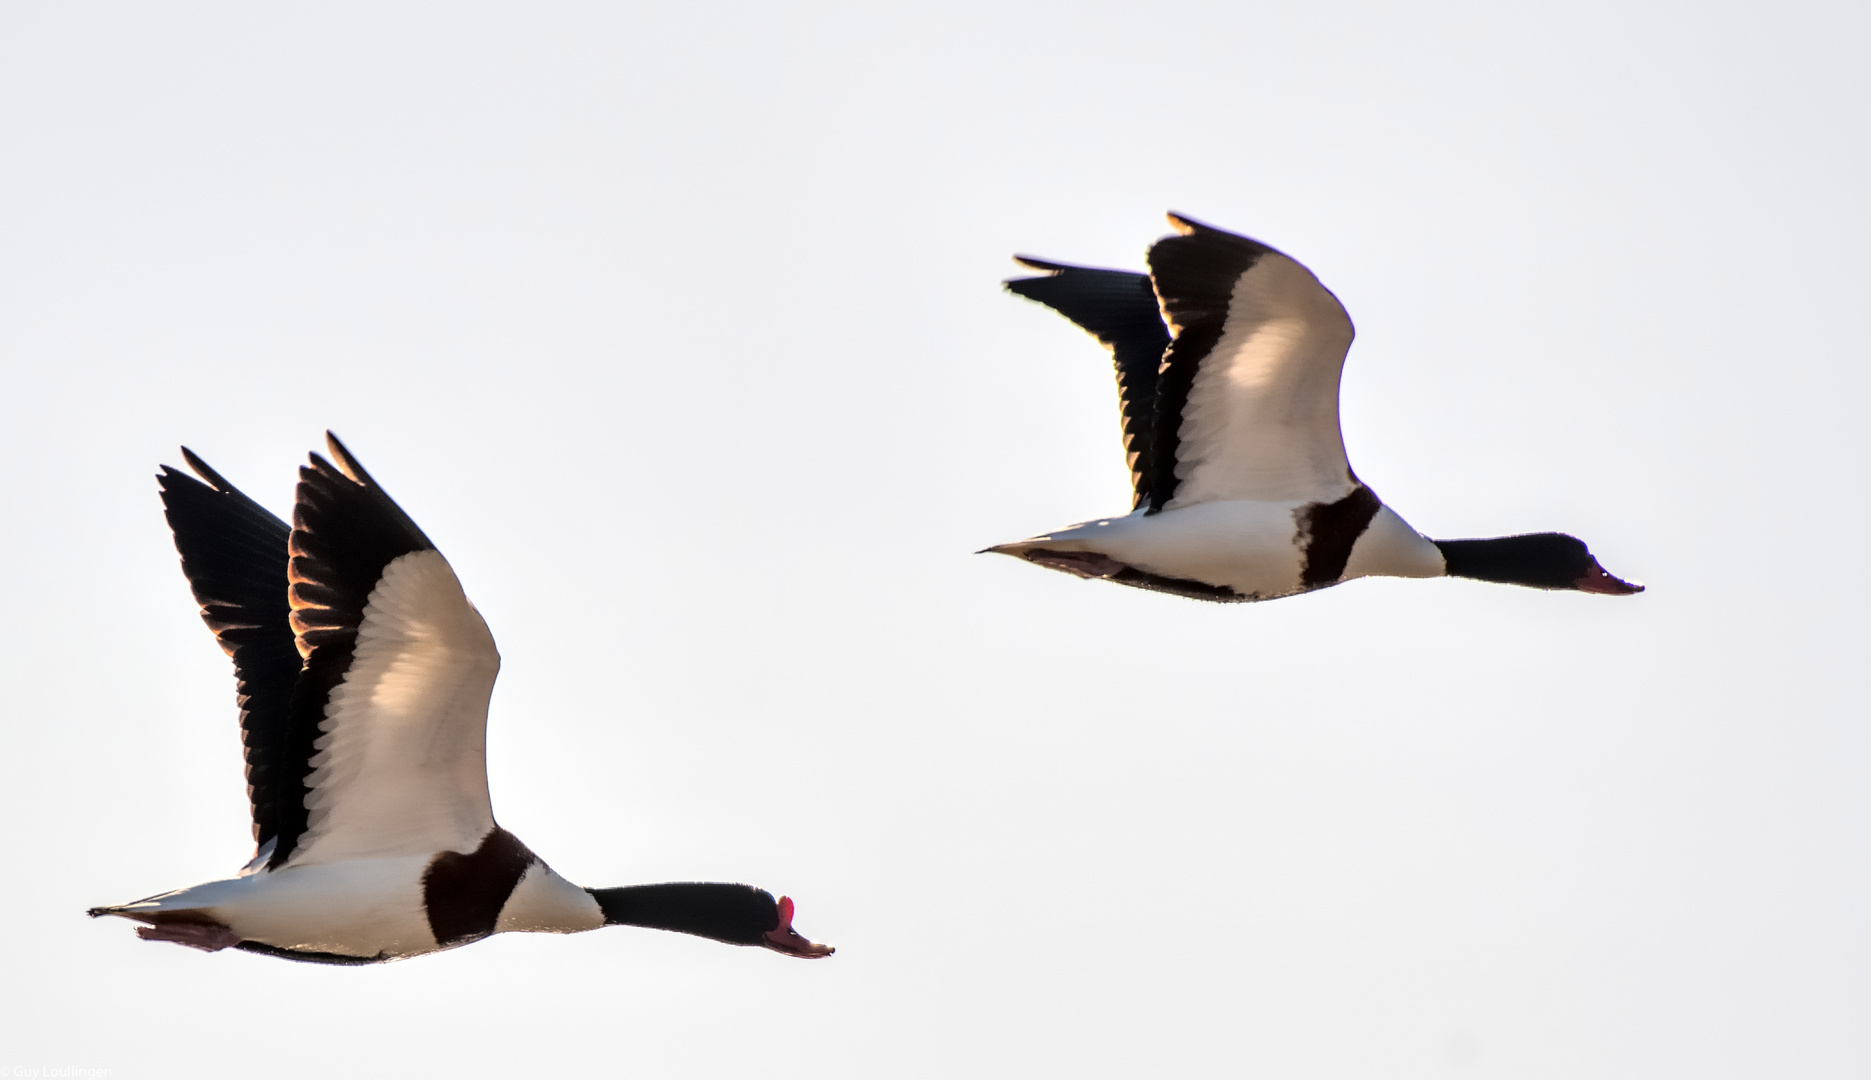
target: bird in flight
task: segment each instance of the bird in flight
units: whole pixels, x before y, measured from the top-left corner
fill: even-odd
[[[181,453],[200,480],[166,466],[158,477],[167,518],[202,617],[234,663],[256,855],[236,876],[89,912],[137,921],[139,937],[213,951],[231,948],[298,961],[357,965],[420,956],[509,931],[571,933],[618,925],[657,928],[814,959],[834,952],[793,930],[793,901],[746,884],[690,882],[589,889],[568,882],[493,818],[485,765],[488,704],[500,663],[493,637],[439,550],[335,437],[327,435],[333,462],[314,453],[300,471],[291,526],[249,499],[185,447]]]
[[[1176,232],[1149,248],[1148,275],[1015,257],[1041,275],[1007,281],[1009,291],[1051,307],[1097,338],[1112,352],[1120,395],[1122,435],[1135,493],[1131,512],[988,549],[1069,574],[1211,601],[1240,602],[1286,597],[1366,576],[1461,577],[1540,588],[1626,596],[1644,588],[1606,573],[1581,540],[1558,532],[1477,539],[1432,540],[1419,533],[1356,477],[1341,439],[1338,397],[1341,371],[1355,331],[1343,306],[1304,265],[1266,245],[1171,213]]]

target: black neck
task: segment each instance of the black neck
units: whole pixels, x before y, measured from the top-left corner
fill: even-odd
[[[1572,589],[1596,564],[1584,542],[1565,534],[1543,533],[1498,538],[1433,541],[1443,554],[1447,574],[1454,576],[1547,589]]]
[[[599,903],[607,925],[627,925],[674,931],[739,945],[764,944],[764,935],[780,926],[778,906],[772,894],[749,885],[718,883],[671,883],[588,890]]]

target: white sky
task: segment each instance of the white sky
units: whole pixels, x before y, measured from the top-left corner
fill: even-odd
[[[0,1067],[111,1069],[112,1078],[401,1075],[740,1077],[1834,1077],[1871,1071],[1871,744],[1862,703],[1865,364],[1867,15],[1846,4],[945,3],[937,5],[11,5],[0,18],[0,426],[11,616],[1,627]],[[740,878],[795,896],[800,929],[840,950],[814,965],[647,930],[498,940],[374,969],[329,969],[145,943],[82,910],[228,874],[249,854],[229,669],[192,609],[151,480],[182,441],[281,513],[299,460],[335,428],[450,557],[506,656],[490,730],[499,819],[581,884]],[[1440,537],[1567,529],[1651,592],[1628,601],[1453,582],[1367,582],[1271,604],[1227,608],[1084,582],[971,551],[1125,506],[1112,379],[1096,345],[1049,312],[999,293],[1013,253],[1136,268],[1170,208],[1267,240],[1303,260],[1344,299],[1360,329],[1344,382],[1346,436],[1358,473],[1419,529]]]

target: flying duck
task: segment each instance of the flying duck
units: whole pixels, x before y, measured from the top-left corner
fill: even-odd
[[[1303,264],[1264,244],[1171,213],[1177,234],[1160,239],[1148,251],[1149,274],[1089,268],[1017,256],[1017,262],[1044,275],[1009,280],[1007,290],[1051,307],[1096,337],[1113,355],[1121,406],[1122,433],[1134,488],[1133,511],[989,549],[1066,573],[1203,600],[1240,603],[1288,596],[1367,576],[1452,577],[1623,596],[1644,588],[1606,573],[1581,540],[1557,532],[1483,539],[1432,540],[1417,532],[1358,479],[1348,461],[1340,430],[1338,395],[1341,371],[1355,332],[1345,309]]]
[[[569,882],[494,820],[485,769],[487,711],[500,660],[493,638],[442,554],[335,437],[327,436],[334,464],[315,453],[300,471],[291,527],[247,497],[186,448],[181,451],[200,481],[165,465],[158,481],[182,565],[205,621],[234,663],[256,854],[236,876],[89,912],[135,920],[140,937],[216,951],[229,947],[291,960],[335,964],[375,963],[428,954],[510,931],[573,933],[615,924],[664,929],[810,959],[834,952],[793,930],[793,901],[745,884],[689,882],[586,890]]]

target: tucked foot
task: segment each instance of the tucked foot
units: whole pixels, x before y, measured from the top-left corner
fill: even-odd
[[[1101,554],[1093,552],[1059,551],[1040,549],[1034,549],[1023,553],[1025,559],[1038,565],[1073,574],[1082,578],[1095,579],[1111,578],[1130,568],[1125,564]]]
[[[242,938],[226,926],[216,923],[178,923],[160,925],[138,926],[137,935],[144,940],[173,942],[208,952],[214,952],[239,944]]]

